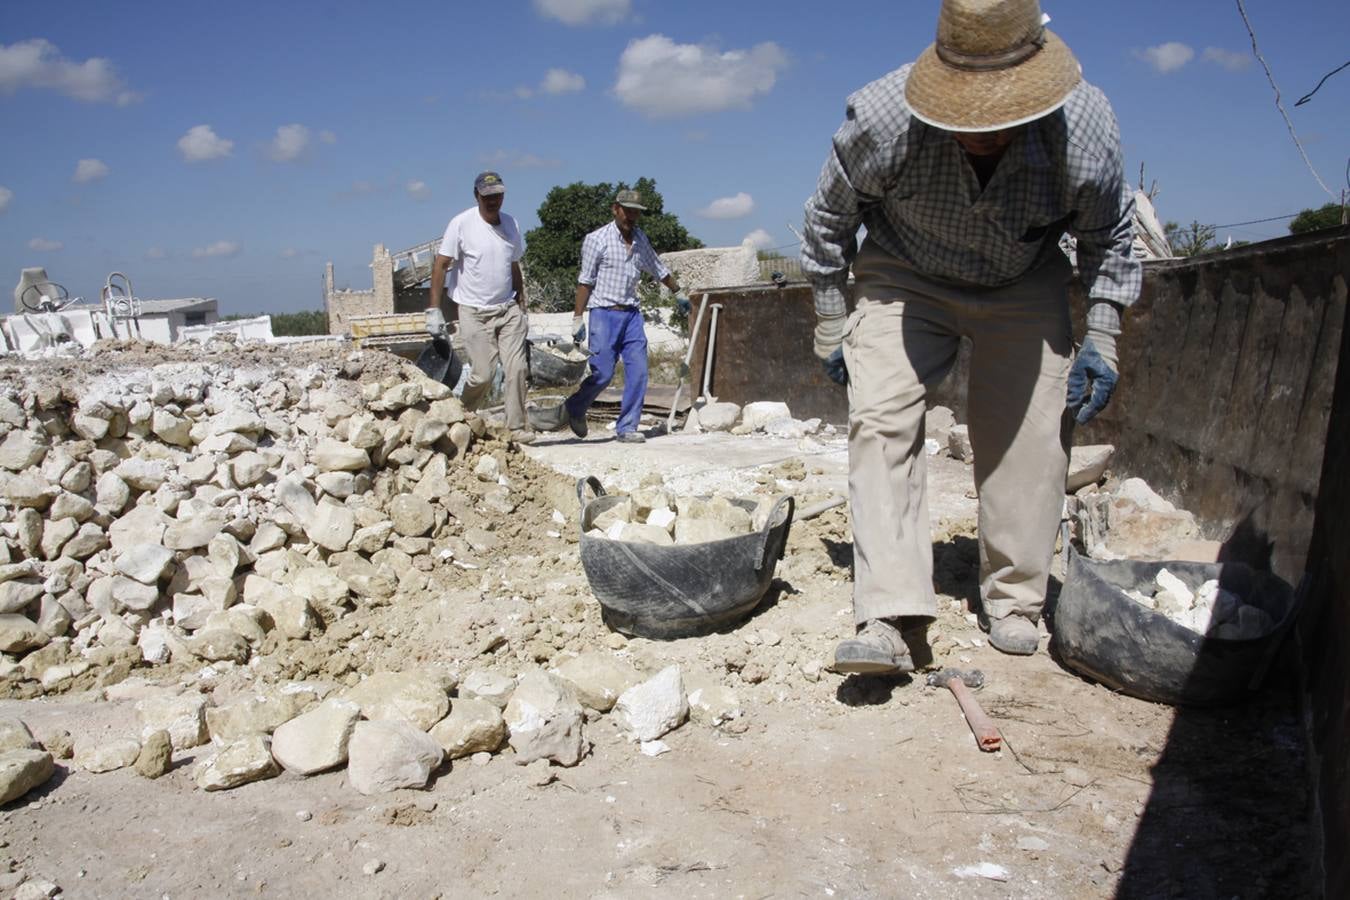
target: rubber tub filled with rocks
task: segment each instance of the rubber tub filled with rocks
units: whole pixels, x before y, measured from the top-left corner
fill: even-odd
[[[590,587],[601,604],[604,620],[611,627],[625,634],[658,639],[669,639],[703,634],[734,624],[750,614],[768,591],[777,561],[783,556],[794,507],[792,498],[676,497],[656,483],[645,483],[628,495],[609,495],[594,476],[579,480],[581,559]]]
[[[1237,563],[1156,562],[1089,559],[1069,547],[1066,579],[1054,611],[1051,651],[1069,667],[1110,687],[1140,698],[1176,705],[1210,706],[1238,702],[1258,688],[1294,616],[1293,589],[1278,576]]]

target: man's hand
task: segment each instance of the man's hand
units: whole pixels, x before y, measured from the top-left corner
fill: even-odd
[[[843,359],[842,344],[846,319],[846,315],[827,316],[818,314],[814,337],[813,351],[821,361],[828,376],[838,384],[845,386],[848,382],[848,372]]]
[[[574,343],[580,344],[586,340],[587,335],[587,331],[583,315],[574,315],[572,322],[572,334]]]
[[[675,297],[677,309],[681,316],[687,318],[691,312],[692,306],[691,302],[685,293],[681,291]]]
[[[437,307],[427,308],[425,315],[425,325],[427,333],[433,337],[445,337],[447,329],[443,314],[441,309]]]
[[[1118,382],[1117,363],[1115,336],[1090,328],[1068,374],[1067,407],[1078,424],[1086,424],[1106,407]]]

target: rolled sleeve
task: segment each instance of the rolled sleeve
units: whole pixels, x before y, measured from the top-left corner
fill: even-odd
[[[587,235],[583,242],[581,265],[578,274],[578,283],[594,287],[597,281],[601,258],[601,243],[595,233]]]
[[[850,103],[845,121],[834,136],[831,153],[823,165],[815,192],[805,205],[803,240],[801,258],[804,272],[812,284],[817,312],[822,315],[839,315],[845,312],[844,294],[849,266],[857,251],[857,234],[866,205],[879,201],[883,193],[876,177],[875,163],[883,157],[871,135],[858,121],[854,104]]]

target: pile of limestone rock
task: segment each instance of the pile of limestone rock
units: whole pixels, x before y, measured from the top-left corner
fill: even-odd
[[[458,553],[471,554],[472,533],[432,543],[453,514],[451,469],[470,466],[485,483],[481,503],[509,512],[516,503],[500,470],[502,451],[482,418],[466,413],[448,389],[387,354],[359,353],[329,361],[313,353],[300,368],[288,357],[125,364],[10,367],[0,395],[0,686],[26,682],[57,690],[89,670],[182,660],[247,662],[273,631],[288,639],[304,639],[356,606],[386,604],[402,584]]]
[[[757,532],[765,526],[774,504],[774,497],[763,496],[750,500],[739,500],[718,495],[707,497],[673,496],[666,488],[659,474],[654,473],[647,476],[635,491],[595,516],[587,533],[591,537],[664,546],[702,543]]]

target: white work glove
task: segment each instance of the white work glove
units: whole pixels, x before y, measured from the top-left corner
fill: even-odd
[[[427,333],[433,337],[444,337],[447,332],[447,327],[444,319],[442,310],[437,307],[427,308],[425,315],[425,325]]]
[[[575,315],[572,322],[572,335],[575,343],[579,344],[585,341],[587,336],[587,329],[582,315]]]

